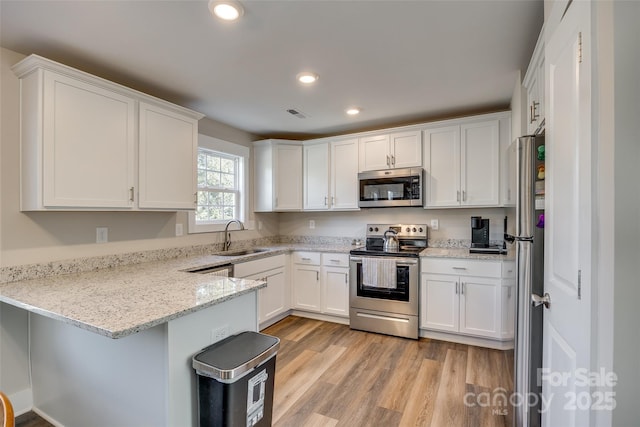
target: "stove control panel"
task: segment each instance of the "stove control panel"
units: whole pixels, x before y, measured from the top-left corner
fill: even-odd
[[[394,230],[397,234],[398,238],[404,238],[427,239],[428,235],[428,229],[426,224],[368,224],[366,230],[366,237],[382,237],[387,230]]]

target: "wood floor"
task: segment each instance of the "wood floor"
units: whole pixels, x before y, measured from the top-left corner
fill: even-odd
[[[274,427],[329,426],[408,426],[435,427],[471,426],[476,427],[511,426],[512,409],[502,404],[512,391],[513,365],[512,351],[507,352],[426,339],[417,341],[351,330],[348,326],[291,316],[263,331],[282,339],[276,365],[273,423]]]
[[[290,316],[261,332],[279,337],[281,342],[276,361],[273,427],[332,427],[336,426],[367,427],[419,426],[424,427],[511,427],[512,408],[501,405],[501,398],[508,397],[512,391],[513,365],[512,353],[427,339],[411,340],[351,330],[349,326]],[[52,425],[30,412],[18,418],[16,427],[48,427]]]

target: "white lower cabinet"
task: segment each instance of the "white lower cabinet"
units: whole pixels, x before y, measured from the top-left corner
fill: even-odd
[[[293,256],[292,279],[292,293],[293,299],[292,308],[312,312],[344,317],[348,317],[348,287],[349,279],[348,254],[304,252],[295,252]]]
[[[234,277],[243,278],[253,280],[263,280],[267,282],[267,287],[259,290],[258,296],[259,314],[258,319],[260,324],[273,318],[287,311],[290,307],[289,294],[290,294],[285,270],[286,260],[285,255],[278,255],[276,256],[238,264],[234,265]]]
[[[422,262],[420,321],[421,329],[499,340],[509,340],[513,338],[513,322],[515,310],[515,300],[513,278],[502,278],[506,271],[502,261],[487,261],[452,259],[440,259],[424,258]],[[507,262],[513,272],[513,262]]]

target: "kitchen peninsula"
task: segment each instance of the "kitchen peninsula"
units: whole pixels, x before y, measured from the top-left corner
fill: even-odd
[[[0,284],[0,301],[30,311],[30,360],[33,393],[39,409],[57,422],[70,426],[82,425],[103,426],[125,425],[148,426],[194,425],[196,399],[193,372],[190,363],[192,355],[211,343],[213,331],[220,328],[231,334],[246,330],[257,330],[257,290],[266,286],[265,282],[190,273],[185,270],[200,266],[229,262],[222,257],[203,256],[138,264],[109,269]]]

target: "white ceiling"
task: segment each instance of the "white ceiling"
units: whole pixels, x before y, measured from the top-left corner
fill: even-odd
[[[206,1],[61,1],[1,0],[0,5],[0,45],[23,54],[35,53],[202,112],[210,118],[261,136],[283,136],[326,135],[420,121],[447,116],[508,108],[518,70],[525,70],[543,22],[543,0],[510,0],[380,1],[336,0],[242,1],[246,13],[238,23],[221,22],[210,16]],[[296,74],[306,69],[321,75],[315,86],[305,88],[295,81]],[[354,105],[364,109],[358,117],[348,117],[343,110]],[[308,117],[302,120],[285,112],[292,107]]]

